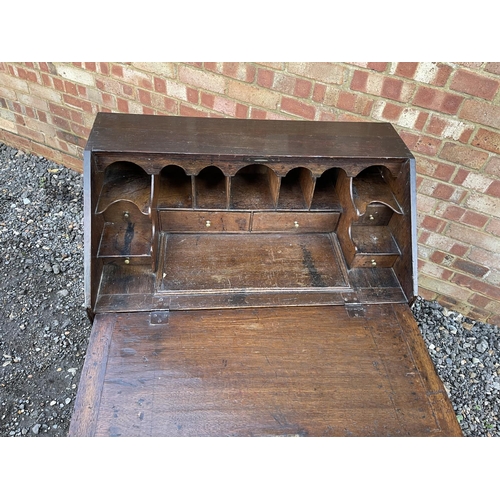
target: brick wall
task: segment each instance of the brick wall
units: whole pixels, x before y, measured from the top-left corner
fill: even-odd
[[[434,299],[473,318],[500,324],[500,63],[101,63],[0,63],[0,141],[82,171],[82,151],[97,111],[263,119],[361,121],[387,121],[393,123],[416,157],[418,173],[419,272],[420,294],[427,299]]]

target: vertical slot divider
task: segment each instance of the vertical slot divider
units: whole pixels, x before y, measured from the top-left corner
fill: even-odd
[[[151,203],[150,208],[150,217],[152,226],[151,243],[151,257],[152,271],[156,272],[157,268],[158,238],[159,238],[158,227],[158,194],[159,190],[160,178],[159,174],[155,174],[151,176],[151,195],[150,199]]]
[[[231,176],[227,176],[225,177],[226,187],[226,209],[229,210],[231,209],[231,181],[232,177]]]
[[[275,171],[268,167],[267,174],[268,172],[268,178],[271,195],[273,203],[273,208],[275,209],[277,208],[280,190],[281,184],[281,177],[277,175]]]
[[[316,185],[316,178],[313,176],[311,171],[307,169],[303,169],[305,170],[301,170],[300,177],[300,182],[306,205],[307,210],[311,209],[312,202]]]
[[[191,175],[191,184],[192,200],[192,204],[191,208],[197,208],[197,204],[196,185],[196,175]]]

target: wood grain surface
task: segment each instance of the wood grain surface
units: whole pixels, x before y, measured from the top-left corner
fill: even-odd
[[[407,305],[366,305],[365,316],[349,317],[344,307],[302,307],[171,312],[166,325],[151,325],[149,313],[116,314],[115,325],[98,315],[94,329],[100,330],[105,324],[108,335],[93,335],[85,370],[100,367],[106,373],[98,377],[82,377],[81,395],[77,402],[77,415],[71,429],[71,435],[125,436],[460,436],[460,429],[441,382],[437,376]],[[106,344],[110,327],[112,332],[108,350],[94,345]]]

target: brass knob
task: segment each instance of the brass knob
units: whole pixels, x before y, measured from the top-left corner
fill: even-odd
[[[369,220],[374,220],[374,218],[372,214],[369,215]]]
[[[299,227],[299,222],[298,221],[294,221],[294,227],[297,228]]]
[[[124,218],[129,218],[130,215],[128,211],[125,211],[123,214]]]
[[[205,222],[205,226],[208,227],[212,226],[211,225],[211,221],[209,220],[208,220]]]
[[[126,265],[130,264],[130,260],[129,259],[125,259],[124,262]]]
[[[377,264],[376,262],[373,258],[371,261],[371,264],[374,268]]]

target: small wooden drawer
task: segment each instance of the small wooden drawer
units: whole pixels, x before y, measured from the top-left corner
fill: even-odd
[[[252,231],[257,232],[287,232],[310,233],[321,232],[319,233],[333,232],[336,228],[340,214],[335,212],[314,213],[308,212],[255,212],[253,216]]]
[[[199,211],[159,211],[161,231],[172,232],[233,232],[248,231],[250,226],[250,213],[244,212],[221,212]]]

